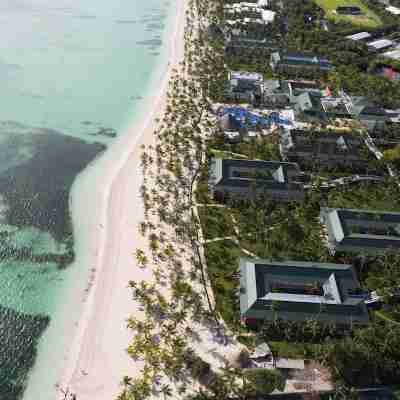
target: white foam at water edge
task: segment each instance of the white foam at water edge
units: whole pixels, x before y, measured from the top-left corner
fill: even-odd
[[[53,315],[50,325],[41,338],[37,361],[31,372],[28,386],[24,396],[24,400],[49,400],[55,398],[55,385],[65,363],[68,345],[71,341],[74,333],[74,328],[83,308],[85,293],[93,273],[89,260],[98,249],[93,248],[91,233],[102,228],[97,222],[102,216],[95,217],[89,214],[99,210],[91,203],[104,197],[104,177],[108,172],[105,168],[112,159],[119,163],[122,136],[118,136],[115,141],[100,158],[96,160],[79,175],[74,184],[70,201],[73,213],[76,261],[66,270],[64,288],[60,291],[58,300],[59,304],[57,313]],[[134,125],[139,127],[137,133],[139,137],[141,124],[147,117],[151,104],[152,94],[157,92],[167,69],[168,45],[168,36],[173,28],[176,12],[176,1],[173,0],[169,10],[169,14],[163,36],[163,44],[160,56],[153,58],[158,64],[149,66],[149,72],[151,76],[143,94],[146,100],[140,107],[134,107],[130,117],[123,121],[121,131],[123,136],[126,127]]]

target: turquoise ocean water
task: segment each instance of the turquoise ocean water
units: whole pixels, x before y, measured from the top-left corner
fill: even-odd
[[[65,293],[69,266],[74,256],[74,242],[69,214],[69,193],[75,178],[86,166],[104,151],[123,126],[143,113],[142,105],[151,92],[152,82],[166,65],[166,35],[173,20],[175,0],[115,0],[108,2],[89,0],[0,0],[0,284],[0,400],[30,399],[30,373],[39,367],[36,363],[38,349],[46,349],[46,331],[57,318],[62,300],[60,293]],[[41,386],[40,400],[48,400],[51,386],[62,363],[63,345],[51,349],[55,363],[41,383],[39,374],[33,374],[35,387]]]

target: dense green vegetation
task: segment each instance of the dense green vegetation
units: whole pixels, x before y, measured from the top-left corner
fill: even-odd
[[[341,187],[331,190],[326,197],[327,201],[327,207],[367,209],[371,209],[385,211],[400,211],[400,189],[395,180],[389,179],[385,182],[379,183],[364,183]]]
[[[213,239],[215,238],[231,236],[235,234],[232,219],[230,215],[229,211],[224,208],[220,207],[199,207],[199,214],[205,236],[204,239]]]
[[[352,386],[364,386],[380,384],[394,384],[398,382],[400,378],[399,370],[400,356],[400,326],[376,319],[368,326],[362,329],[357,329],[352,337],[347,337],[343,340],[330,344],[329,349],[325,355],[327,360],[331,366],[336,380]]]
[[[208,269],[208,273],[210,278],[216,302],[216,309],[223,319],[233,327],[240,330],[240,320],[238,292],[239,288],[238,260],[242,254],[236,243],[229,240],[209,243],[204,246]]]
[[[228,143],[222,135],[216,135],[210,138],[207,144],[209,155],[215,155],[215,150],[222,151],[235,154],[233,158],[240,158],[236,156],[239,154],[249,159],[278,160],[280,159],[279,148],[279,138],[278,134],[273,134],[265,137],[248,138],[244,141],[237,143]]]
[[[245,390],[248,396],[270,393],[275,389],[280,390],[284,390],[284,379],[281,373],[277,370],[268,370],[260,368],[254,368],[245,370]]]
[[[317,352],[316,345],[315,345],[301,341],[299,342],[277,341],[268,341],[271,351],[274,356],[279,357],[295,359],[301,359],[314,357]]]
[[[291,0],[289,8],[284,4],[283,10],[278,10],[278,18],[271,26],[260,28],[270,30],[263,37],[272,38],[277,49],[312,52],[326,57],[336,65],[336,70],[328,76],[317,76],[316,78],[327,82],[334,88],[342,87],[350,94],[366,96],[372,100],[386,107],[398,108],[400,104],[400,83],[391,81],[383,77],[377,76],[370,73],[376,68],[378,57],[370,51],[366,45],[360,42],[351,41],[344,38],[347,34],[360,31],[359,27],[342,21],[331,24],[329,31],[324,30],[320,23],[324,18],[324,11],[318,6],[314,0]],[[231,52],[226,55],[226,63],[229,68],[262,71],[267,79],[273,73],[264,61],[268,56],[261,53],[259,49],[246,49],[239,51]],[[373,1],[362,0],[364,4],[382,21],[383,25],[380,29],[385,29],[395,32],[398,21],[380,5]],[[304,14],[312,15],[313,20],[312,24],[305,22]],[[311,79],[307,70],[297,72],[298,77],[304,77],[304,73]],[[282,29],[281,19],[287,20],[287,29]],[[214,83],[217,88],[218,83]]]
[[[239,317],[237,293],[238,285],[238,260],[241,254],[237,247],[247,250],[261,258],[281,260],[289,259],[303,261],[338,262],[347,262],[354,263],[359,268],[355,258],[337,253],[334,257],[329,254],[321,238],[319,215],[321,204],[329,207],[369,209],[395,211],[400,211],[400,188],[394,183],[389,180],[386,184],[364,183],[331,190],[327,193],[322,193],[318,187],[309,192],[304,202],[297,204],[278,204],[267,199],[260,198],[250,202],[232,200],[228,207],[224,208],[224,212],[216,215],[220,215],[220,220],[213,219],[213,224],[203,225],[205,236],[210,238],[215,237],[217,226],[224,227],[229,214],[233,216],[237,228],[239,245],[231,241],[221,241],[210,243],[205,246],[207,261],[210,277],[216,293],[217,308],[226,321],[236,327]],[[373,274],[378,279],[387,279],[381,276],[384,271],[383,265],[391,265],[385,255],[383,259],[375,257],[363,262],[365,274],[360,275],[364,281]],[[375,288],[370,283],[369,288]],[[370,274],[366,273],[369,269]]]

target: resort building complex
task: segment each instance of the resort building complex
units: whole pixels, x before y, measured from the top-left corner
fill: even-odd
[[[287,161],[297,162],[303,166],[322,166],[330,168],[341,167],[347,167],[355,169],[367,168],[368,162],[372,159],[372,155],[361,136],[356,134],[335,132],[292,130],[281,133],[280,146],[282,158]]]
[[[309,69],[315,72],[322,72],[320,73],[328,72],[334,69],[334,66],[326,58],[320,57],[314,54],[299,53],[291,52],[285,52],[279,51],[271,54],[270,65],[273,70],[277,72],[288,72],[292,71],[294,72],[303,69]]]
[[[297,164],[284,162],[251,160],[231,159],[215,158],[211,160],[209,184],[214,198],[221,199],[232,196],[238,196],[244,198],[253,198],[260,195],[264,195],[274,200],[283,201],[300,200],[304,198],[304,194],[303,185],[300,180],[301,173]]]
[[[323,322],[346,326],[356,323],[361,324],[368,323],[369,319],[367,310],[364,303],[365,295],[361,289],[352,266],[344,264],[335,264],[289,261],[281,262],[259,259],[240,258],[240,311],[242,320],[250,324],[258,321],[280,319],[294,321],[304,321],[308,319],[313,319]]]
[[[384,212],[368,210],[348,209],[322,208],[320,216],[325,229],[328,247],[331,253],[340,252],[346,252],[366,254],[374,253],[379,253],[390,250],[400,251],[400,213],[396,212]]]

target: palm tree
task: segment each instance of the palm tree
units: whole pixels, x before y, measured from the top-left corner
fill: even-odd
[[[161,392],[163,395],[164,400],[168,399],[167,398],[172,396],[172,390],[170,386],[166,384],[164,384],[161,388]]]
[[[148,259],[143,250],[139,249],[137,249],[136,252],[136,259],[139,266],[144,268],[148,263]]]
[[[128,376],[124,376],[122,382],[122,384],[125,388],[131,385],[132,385],[132,378]]]

